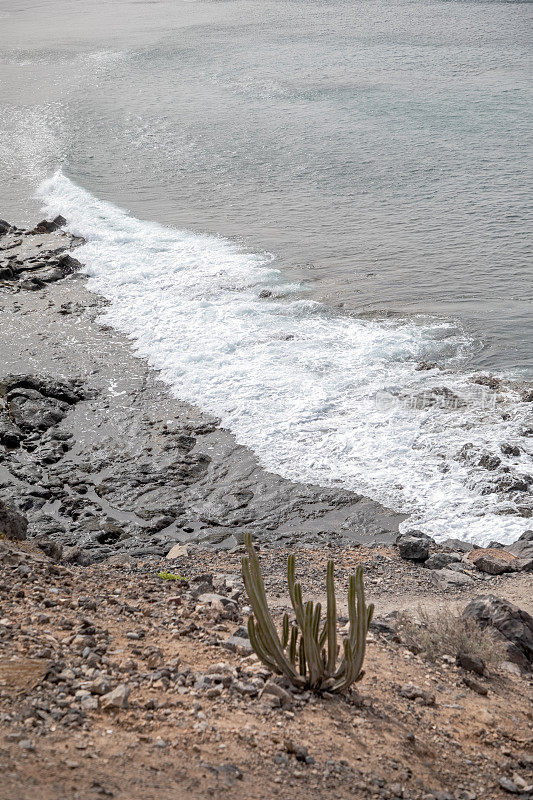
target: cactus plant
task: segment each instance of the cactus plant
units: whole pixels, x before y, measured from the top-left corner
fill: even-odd
[[[289,594],[295,618],[292,623],[288,613],[284,614],[280,638],[268,607],[264,583],[257,554],[253,546],[251,535],[247,533],[245,540],[247,555],[242,558],[242,572],[245,586],[253,612],[248,621],[248,629],[251,645],[262,662],[272,671],[285,676],[292,684],[301,689],[308,688],[318,692],[342,692],[364,676],[362,668],[365,654],[367,633],[374,610],[373,604],[366,605],[364,592],[362,567],[357,567],[356,572],[349,579],[348,603],[349,615],[349,632],[343,643],[341,659],[338,664],[336,604],[334,584],[334,561],[328,561],[326,582],[327,604],[325,619],[321,627],[322,604],[309,601],[304,604],[302,597],[302,588],[295,578],[295,557],[290,554],[287,560],[287,574]]]

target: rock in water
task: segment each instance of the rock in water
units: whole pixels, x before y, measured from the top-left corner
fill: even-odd
[[[28,526],[28,520],[16,511],[0,501],[0,533],[3,533],[7,539],[18,540],[22,540],[26,539],[26,534]]]
[[[486,595],[474,599],[463,611],[463,617],[477,621],[483,627],[491,627],[496,630],[506,647],[509,660],[517,664],[526,670],[533,671],[533,617],[516,605],[492,595]]]
[[[82,268],[81,262],[68,254],[64,254],[59,257],[58,263],[61,270],[62,276],[68,275],[78,271]]]
[[[43,220],[37,224],[35,228],[28,233],[32,234],[38,234],[51,233],[57,230],[66,224],[66,219],[59,215],[53,221]]]

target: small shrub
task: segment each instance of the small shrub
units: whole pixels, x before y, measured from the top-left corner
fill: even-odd
[[[496,665],[507,659],[504,646],[489,629],[483,628],[474,620],[465,618],[458,614],[445,609],[431,614],[425,608],[419,608],[416,620],[404,613],[398,616],[397,630],[402,642],[415,653],[419,653],[429,661],[435,661],[445,654],[455,657],[462,652],[479,658],[487,665]]]
[[[158,577],[164,580],[169,581],[187,581],[187,578],[180,576],[176,574],[165,571],[157,573]]]

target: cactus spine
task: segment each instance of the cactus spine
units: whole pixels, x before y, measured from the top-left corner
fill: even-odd
[[[334,561],[328,561],[326,583],[327,600],[326,617],[321,629],[321,603],[303,602],[301,584],[295,580],[295,558],[291,553],[287,560],[287,577],[290,600],[294,611],[295,623],[291,624],[288,613],[284,614],[280,639],[268,608],[264,584],[257,555],[252,543],[251,535],[247,534],[245,540],[247,554],[242,561],[242,572],[245,586],[253,612],[249,619],[248,628],[251,645],[262,662],[272,671],[283,675],[299,688],[309,688],[315,691],[342,692],[365,675],[362,669],[365,655],[367,633],[373,614],[374,606],[365,602],[362,567],[357,567],[355,574],[350,576],[348,593],[349,631],[343,642],[342,657],[337,667],[338,654],[336,604],[334,581]]]

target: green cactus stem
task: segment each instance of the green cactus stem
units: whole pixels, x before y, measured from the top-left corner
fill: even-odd
[[[334,582],[334,561],[328,561],[326,580],[327,605],[325,619],[321,629],[322,608],[320,603],[303,602],[301,585],[295,579],[295,558],[291,553],[287,560],[287,577],[289,593],[295,619],[292,625],[288,612],[283,615],[281,638],[278,634],[269,609],[258,557],[252,543],[251,534],[246,534],[245,541],[247,554],[242,561],[242,572],[245,586],[253,612],[247,624],[251,645],[260,660],[272,671],[284,676],[299,689],[309,688],[315,691],[343,692],[365,675],[362,669],[365,655],[367,631],[373,615],[374,605],[366,605],[364,590],[362,567],[357,567],[355,574],[350,576],[348,596],[349,624],[348,636],[342,641],[342,657],[337,667],[338,652],[336,606]]]

